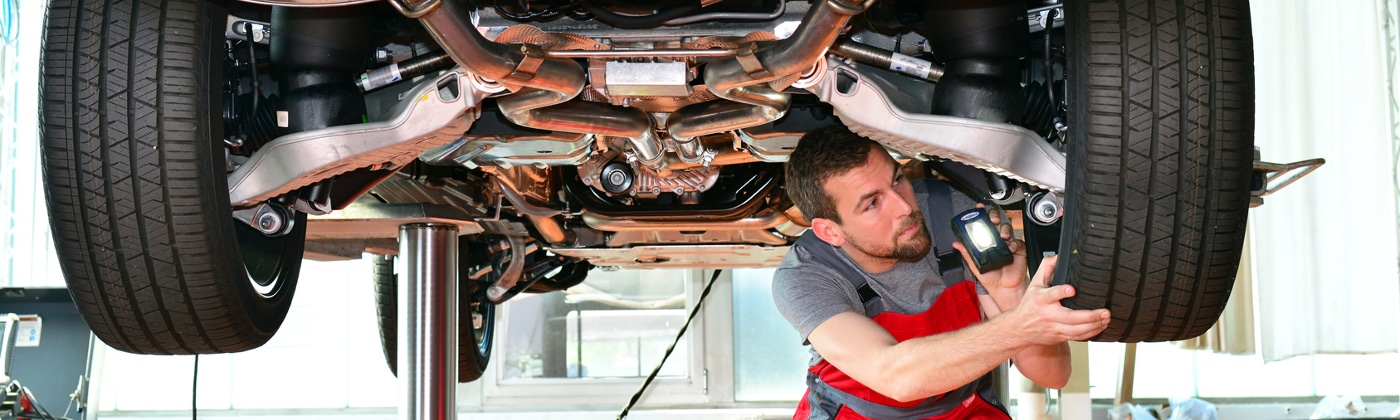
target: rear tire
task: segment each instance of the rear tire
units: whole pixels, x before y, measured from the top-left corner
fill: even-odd
[[[1083,0],[1066,3],[1070,119],[1066,213],[1055,282],[1075,285],[1078,294],[1062,302],[1073,309],[1110,308],[1113,319],[1108,329],[1093,340],[1129,342],[1179,340],[1201,335],[1215,323],[1228,300],[1241,255],[1250,193],[1254,113],[1252,40],[1247,0]]]
[[[472,282],[458,282],[459,329],[458,338],[458,381],[463,383],[475,381],[483,374],[489,361],[495,328],[495,305],[485,301],[484,297],[477,299],[473,297],[477,294]],[[398,317],[397,278],[393,256],[374,256],[372,260],[376,302],[382,347],[390,370],[397,376],[397,321]],[[473,329],[473,312],[481,314],[483,321],[482,329]],[[465,276],[467,272],[461,272],[458,276]]]
[[[77,308],[98,338],[120,351],[148,354],[177,354],[235,352],[256,348],[270,339],[284,321],[295,290],[305,233],[305,215],[295,217],[292,233],[272,239],[233,219],[229,202],[221,113],[224,8],[219,3],[199,0],[53,0],[50,6],[43,64],[42,161],[51,227],[62,270]]]

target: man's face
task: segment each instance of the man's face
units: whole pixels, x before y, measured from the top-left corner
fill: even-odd
[[[842,222],[837,225],[848,245],[847,251],[859,260],[862,256],[877,260],[918,261],[929,252],[931,241],[912,188],[900,169],[884,150],[872,147],[866,164],[829,179],[824,184],[825,191],[832,197]]]

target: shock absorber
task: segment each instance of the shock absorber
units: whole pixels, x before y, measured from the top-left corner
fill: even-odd
[[[932,0],[923,3],[924,25],[917,31],[927,38],[937,58],[944,62],[945,68],[934,93],[931,113],[1002,123],[1019,121],[1026,102],[1021,84],[1020,60],[1028,53],[1029,37],[1026,0]],[[987,173],[987,181],[993,195],[1010,195],[1010,183],[1001,176]]]
[[[286,115],[283,133],[292,133],[340,125],[360,123],[366,114],[366,107],[361,93],[355,82],[357,72],[362,71],[373,47],[369,28],[373,22],[373,16],[365,5],[352,7],[318,8],[277,7],[273,9],[272,24],[276,31],[271,47],[273,61],[280,69],[279,87],[282,99],[282,110]]]
[[[373,33],[370,29],[375,21],[370,5],[348,7],[318,8],[277,7],[273,9],[272,24],[277,30],[271,44],[272,61],[280,70],[279,85],[281,104],[277,120],[283,135],[329,127],[365,122],[367,112],[362,93],[355,83],[356,73],[363,70],[373,48]],[[297,210],[311,214],[324,214],[331,211],[330,197],[333,178],[300,190],[294,206]]]
[[[945,72],[938,84],[932,109],[933,113],[998,122],[1008,122],[1018,115],[1024,105],[1020,84],[1020,59],[1028,53],[1029,38],[1025,0],[932,0],[924,3],[924,26],[918,31],[928,39],[935,54],[945,65]]]

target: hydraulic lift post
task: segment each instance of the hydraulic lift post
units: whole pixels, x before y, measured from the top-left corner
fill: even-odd
[[[456,419],[456,391],[458,367],[458,301],[457,286],[459,226],[442,223],[410,223],[400,226],[400,279],[397,285],[398,298],[397,353],[398,376],[401,389],[398,414],[400,419],[421,420]]]

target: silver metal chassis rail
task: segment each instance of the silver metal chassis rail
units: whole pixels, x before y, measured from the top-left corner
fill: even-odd
[[[1056,192],[1065,191],[1066,157],[1029,129],[1009,124],[993,123],[971,119],[920,113],[910,98],[874,72],[864,71],[837,58],[828,58],[826,70],[816,73],[817,80],[807,89],[832,106],[836,114],[853,132],[880,142],[910,157],[940,157],[954,160]]]
[[[431,148],[451,143],[468,130],[477,117],[477,106],[496,90],[484,86],[472,75],[457,67],[444,74],[422,81],[389,110],[386,120],[306,131],[278,137],[257,151],[228,176],[230,200],[234,208],[248,208],[278,196],[341,174],[364,168],[400,168]]]
[[[456,418],[456,391],[458,367],[457,353],[458,321],[457,299],[458,225],[443,223],[411,223],[400,226],[400,246],[398,294],[397,357],[398,377],[401,390],[398,413],[400,419],[440,419],[451,420]]]

